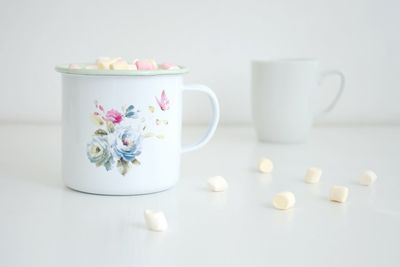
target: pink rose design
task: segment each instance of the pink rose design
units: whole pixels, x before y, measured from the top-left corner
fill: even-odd
[[[121,122],[123,118],[123,115],[116,110],[115,109],[111,109],[106,113],[105,120],[110,121],[115,124],[117,124]]]

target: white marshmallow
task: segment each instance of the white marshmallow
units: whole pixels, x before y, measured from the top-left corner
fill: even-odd
[[[258,167],[260,172],[263,173],[271,173],[273,169],[273,164],[271,160],[267,158],[262,158],[259,163],[259,165]]]
[[[111,70],[127,70],[129,66],[129,63],[128,65],[127,61],[121,59],[116,61],[115,61],[110,64],[109,66]]]
[[[314,184],[319,182],[322,172],[323,171],[319,168],[315,167],[310,167],[307,171],[304,180],[307,183]]]
[[[110,69],[110,65],[115,62],[123,59],[121,57],[113,58],[105,57],[101,57],[96,60],[96,64],[98,68],[99,69],[103,70],[107,70]]]
[[[93,70],[97,69],[97,65],[86,65],[84,68],[88,70]]]
[[[215,177],[210,177],[208,180],[208,186],[210,191],[219,192],[224,191],[228,188],[228,184],[224,177],[220,176],[213,176]]]
[[[276,209],[285,210],[294,207],[296,201],[295,198],[294,194],[291,192],[281,192],[276,194],[275,194],[272,200],[273,205]]]
[[[135,64],[128,64],[127,69],[130,70],[137,70],[137,68]]]
[[[109,69],[109,65],[111,60],[111,58],[107,57],[100,57],[96,59],[96,66],[100,69]]]
[[[167,230],[168,226],[168,224],[165,216],[163,212],[161,211],[145,210],[144,213],[145,222],[148,229],[150,230],[159,232]]]
[[[377,175],[371,170],[366,170],[360,175],[359,179],[359,183],[362,185],[368,186],[373,184],[376,180],[377,179]]]
[[[342,203],[346,202],[347,198],[348,198],[349,190],[347,187],[343,186],[334,186],[331,188],[330,195],[330,200],[336,202]]]

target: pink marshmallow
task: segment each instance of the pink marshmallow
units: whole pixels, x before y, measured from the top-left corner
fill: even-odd
[[[81,69],[81,66],[78,64],[69,64],[68,68],[69,66],[69,69]]]
[[[161,64],[159,65],[160,69],[169,70],[174,70],[179,69],[179,66],[178,66],[174,64],[166,63]]]
[[[134,63],[136,66],[138,70],[156,70],[159,68],[154,60],[135,60]]]

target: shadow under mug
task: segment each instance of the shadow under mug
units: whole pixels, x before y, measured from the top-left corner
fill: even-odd
[[[345,83],[345,78],[342,72],[334,70],[320,72],[319,61],[315,59],[280,59],[282,60],[260,61],[252,61],[252,110],[255,128],[257,133],[258,139],[263,142],[297,143],[305,141],[311,129],[315,116],[328,113],[333,109],[342,95]],[[330,105],[322,111],[317,112],[313,110],[312,99],[313,94],[318,89],[325,78],[332,75],[340,77],[340,85],[336,95]]]

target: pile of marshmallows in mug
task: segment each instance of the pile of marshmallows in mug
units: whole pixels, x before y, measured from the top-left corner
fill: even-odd
[[[177,65],[168,63],[157,64],[153,59],[134,59],[131,64],[126,60],[121,57],[112,58],[108,57],[101,57],[96,60],[96,64],[91,64],[83,66],[79,64],[70,64],[68,69],[77,69],[100,70],[143,70],[147,71],[154,70],[176,70],[181,68]]]
[[[144,215],[146,224],[149,230],[156,231],[165,231],[168,227],[167,221],[163,212],[159,211],[145,210]],[[275,208],[281,210],[286,210],[294,207],[296,201],[295,196],[292,192],[281,192],[274,195],[272,203]],[[329,197],[330,201],[341,203],[346,202],[349,192],[348,187],[336,185],[331,188]],[[215,176],[208,179],[208,186],[210,191],[216,192],[220,192],[224,191],[228,188],[228,184],[224,177],[220,176]],[[310,184],[314,184],[319,183],[322,172],[321,168],[312,167],[307,170],[304,181]],[[366,170],[359,176],[359,182],[361,185],[370,186],[377,180],[377,176],[372,170]],[[258,169],[261,173],[271,173],[273,169],[273,164],[271,160],[263,157],[259,162]]]

